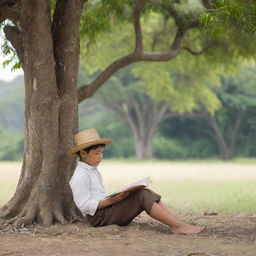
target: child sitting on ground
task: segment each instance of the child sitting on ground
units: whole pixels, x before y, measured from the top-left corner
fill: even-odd
[[[148,189],[140,189],[131,193],[127,192],[123,192],[114,196],[105,199],[106,194],[101,175],[97,168],[103,157],[103,153],[105,146],[111,143],[113,139],[107,138],[101,139],[95,129],[89,129],[78,133],[75,137],[76,145],[69,150],[69,154],[78,154],[80,158],[74,173],[69,183],[72,191],[75,203],[81,212],[86,218],[89,223],[95,227],[116,224],[122,226],[128,225],[130,222],[144,210],[153,218],[167,225],[171,228],[172,233],[179,234],[191,234],[200,233],[204,228],[202,227],[186,224],[177,218],[161,201],[161,196]]]

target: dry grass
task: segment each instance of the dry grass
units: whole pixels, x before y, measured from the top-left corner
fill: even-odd
[[[177,162],[124,162],[107,160],[102,163],[100,167],[106,188],[110,192],[130,183],[148,176],[154,181],[149,187],[162,195],[166,203],[179,210],[188,211],[221,211],[225,212],[236,211],[249,211],[256,210],[256,163],[252,163],[248,164],[244,163],[214,163],[196,162],[198,163],[188,162],[183,163]],[[19,176],[21,167],[21,163],[5,162],[0,164],[0,206],[4,204],[11,196],[14,193]]]

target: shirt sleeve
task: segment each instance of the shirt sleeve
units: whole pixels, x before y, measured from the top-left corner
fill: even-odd
[[[70,181],[70,185],[73,195],[74,200],[77,207],[79,208],[83,215],[88,214],[92,216],[94,215],[97,209],[99,202],[99,200],[95,200],[91,198],[90,187],[90,180],[89,176],[85,176],[81,177],[76,176]]]

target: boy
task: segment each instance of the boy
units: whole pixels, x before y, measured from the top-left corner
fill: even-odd
[[[74,173],[69,183],[72,191],[75,203],[91,225],[96,226],[104,226],[114,224],[122,226],[128,225],[132,220],[144,210],[152,217],[168,225],[171,229],[172,233],[179,234],[194,234],[199,233],[205,228],[186,224],[177,218],[161,201],[161,196],[148,189],[141,189],[129,194],[128,192],[124,192],[112,197],[105,199],[106,194],[103,184],[101,175],[97,168],[102,159],[105,146],[111,143],[113,139],[107,138],[101,139],[95,129],[89,129],[78,133],[75,137],[76,145],[69,150],[70,154],[78,154],[80,158]]]

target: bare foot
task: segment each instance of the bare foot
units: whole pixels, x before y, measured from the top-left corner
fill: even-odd
[[[189,225],[190,224],[183,224],[176,228],[173,228],[171,229],[174,234],[197,234],[201,232],[205,229],[205,227]]]

